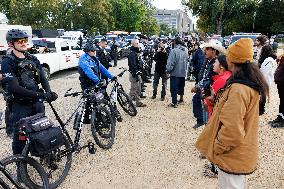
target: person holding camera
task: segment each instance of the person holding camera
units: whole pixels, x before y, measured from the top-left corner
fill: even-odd
[[[166,68],[167,63],[168,55],[165,48],[165,44],[161,43],[160,42],[158,48],[157,52],[154,57],[154,61],[156,62],[155,67],[154,79],[153,84],[153,94],[152,99],[155,99],[157,94],[157,90],[160,78],[162,78],[162,83],[161,100],[163,101],[165,100],[167,83]]]
[[[131,41],[132,48],[131,46],[130,51],[130,53],[128,57],[128,61],[129,71],[130,72],[129,76],[129,80],[131,85],[129,94],[136,103],[136,106],[139,107],[146,107],[146,104],[142,103],[140,98],[141,90],[141,85],[142,81],[141,74],[142,74],[140,70],[138,55],[140,51],[139,44],[139,40],[137,39],[135,39]]]
[[[1,69],[3,77],[2,82],[7,93],[8,98],[7,99],[10,104],[10,109],[7,115],[9,115],[9,122],[13,128],[13,139],[12,146],[13,154],[21,154],[26,142],[19,140],[19,129],[16,124],[20,119],[34,115],[38,113],[45,113],[45,108],[42,100],[47,100],[48,102],[55,101],[58,97],[56,93],[51,91],[48,81],[45,76],[45,74],[39,61],[36,57],[27,53],[27,49],[28,37],[27,33],[21,30],[17,29],[12,29],[7,32],[6,36],[6,40],[8,44],[11,48],[11,53],[6,55],[2,58]],[[40,84],[43,89],[40,89]]]

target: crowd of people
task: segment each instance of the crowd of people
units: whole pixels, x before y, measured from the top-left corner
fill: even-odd
[[[257,165],[258,151],[258,128],[259,116],[265,112],[266,100],[269,96],[269,87],[274,81],[277,85],[280,102],[278,117],[268,123],[274,128],[284,127],[284,56],[278,60],[266,36],[258,36],[255,41],[248,38],[241,38],[226,49],[222,45],[218,40],[211,40],[203,44],[195,39],[190,40],[180,37],[167,41],[156,40],[151,48],[146,36],[141,36],[140,42],[137,38],[132,41],[128,58],[130,89],[129,94],[138,107],[147,107],[140,99],[144,98],[145,84],[151,82],[150,78],[154,76],[153,80],[152,99],[157,99],[159,82],[161,79],[162,87],[160,98],[162,102],[166,98],[167,80],[170,80],[171,102],[168,107],[176,108],[184,102],[185,87],[186,78],[196,83],[190,92],[194,93],[192,100],[192,108],[196,123],[192,128],[196,129],[206,124],[196,143],[197,148],[203,157],[207,158],[212,163],[205,166],[204,176],[219,177],[219,184],[221,188],[245,188],[245,176],[255,171]],[[45,111],[42,98],[50,102],[55,100],[59,97],[51,89],[40,64],[36,57],[26,53],[28,35],[20,30],[10,30],[7,34],[7,41],[11,48],[9,52],[3,59],[1,64],[2,82],[3,87],[6,91],[7,112],[8,118],[6,122],[7,134],[13,137],[12,149],[14,154],[21,154],[25,143],[19,140],[19,133],[15,124],[21,119]],[[79,60],[79,81],[83,90],[96,85],[102,80],[116,80],[117,78],[108,71],[112,60],[106,52],[105,48],[107,41],[103,39],[96,45],[89,41],[84,47],[84,53]],[[115,40],[113,40],[113,52],[114,66],[118,65],[115,50]],[[87,112],[83,123],[89,123],[90,116]],[[153,75],[151,72],[153,60],[156,62]]]
[[[269,98],[269,88],[274,81],[277,85],[280,102],[279,109],[279,113],[276,119],[268,122],[274,128],[284,127],[283,104],[284,75],[283,56],[278,59],[266,36],[261,35],[254,41],[249,38],[242,38],[232,44],[226,50],[218,40],[211,40],[206,43],[201,45],[199,41],[194,40],[190,41],[177,37],[169,43],[168,41],[156,41],[157,48],[153,58],[156,63],[153,84],[153,94],[152,99],[156,98],[159,81],[161,78],[162,82],[161,101],[165,100],[167,84],[167,80],[170,79],[171,104],[168,106],[177,108],[179,104],[184,103],[185,83],[186,79],[191,80],[194,78],[195,86],[190,90],[194,94],[192,100],[193,107],[192,108],[196,123],[192,128],[196,129],[204,125],[206,125],[196,143],[197,148],[201,154],[200,158],[207,158],[211,163],[205,165],[204,176],[209,177],[218,177],[220,188],[245,188],[245,175],[250,174],[256,170],[258,155],[258,137],[259,115],[265,114],[265,109],[266,99]],[[134,40],[132,44],[137,58],[143,51],[139,47],[139,40]],[[136,64],[139,69],[139,63],[138,58],[135,62],[130,55],[128,61],[131,70]],[[139,80],[130,79],[132,86]],[[137,70],[135,70],[130,77],[136,77]],[[140,90],[136,89],[130,88],[136,91],[138,96]],[[176,98],[179,94],[179,100]],[[134,100],[138,99],[134,96]]]

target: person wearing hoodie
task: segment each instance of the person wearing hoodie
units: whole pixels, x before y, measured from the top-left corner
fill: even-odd
[[[227,52],[228,69],[232,72],[232,76],[227,82],[224,88],[217,93],[216,98],[216,102],[212,116],[200,135],[197,140],[196,145],[197,149],[211,162],[218,167],[218,181],[220,189],[229,189],[227,188],[241,189],[245,189],[245,176],[254,172],[257,168],[259,152],[258,136],[259,128],[259,108],[260,94],[269,95],[269,87],[259,69],[257,65],[253,63],[253,43],[252,39],[246,38],[242,38],[229,46]]]
[[[176,108],[178,103],[177,99],[177,95],[180,95],[179,103],[182,103],[183,101],[184,90],[186,73],[187,69],[188,55],[188,51],[183,41],[180,37],[176,37],[174,41],[175,45],[175,48],[170,52],[169,57],[167,61],[166,71],[170,76],[170,90],[172,99],[172,103],[168,106]]]

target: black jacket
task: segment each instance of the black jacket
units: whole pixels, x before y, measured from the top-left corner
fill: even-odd
[[[213,83],[213,79],[212,76],[216,75],[213,70],[213,65],[215,61],[216,58],[211,59],[213,60],[205,60],[205,62],[202,66],[198,76],[198,82],[197,87],[200,88],[205,89],[203,90],[208,91],[210,89],[210,85]]]
[[[130,49],[130,53],[128,57],[128,61],[129,71],[134,77],[137,76],[137,73],[140,69],[139,62],[138,58],[139,48],[131,47]]]
[[[155,68],[155,72],[161,75],[165,74],[166,72],[166,68],[168,56],[169,55],[165,52],[157,52],[154,57],[154,61],[156,62]]]
[[[284,85],[284,57],[283,55],[279,61],[280,61],[280,62],[275,72],[274,79],[275,83],[278,85]]]
[[[97,55],[96,55],[102,65],[107,69],[110,67],[110,63],[112,60],[110,56],[103,48],[99,47],[99,50],[97,51]]]

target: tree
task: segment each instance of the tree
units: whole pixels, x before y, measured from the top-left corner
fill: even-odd
[[[256,12],[255,25],[256,31],[265,34],[276,34],[280,31],[284,31],[284,11],[283,13],[284,7],[284,1],[282,0],[273,0],[275,1],[267,0],[262,0],[260,3],[258,8]]]
[[[159,32],[159,27],[156,20],[154,19],[153,14],[154,9],[153,8],[151,2],[151,0],[110,0],[110,1],[112,5],[112,14],[114,18],[115,22],[115,27],[114,25],[115,30],[137,31],[140,31],[147,34],[154,34]]]
[[[247,31],[248,26],[252,26],[253,22],[253,14],[257,7],[258,0],[237,0],[239,1],[231,0],[206,0],[202,1],[196,0],[183,0],[183,4],[187,6],[188,8],[192,10],[193,14],[199,17],[198,26],[203,30],[207,32],[218,33],[216,34],[231,33],[235,29],[227,26],[226,23],[230,25],[231,21],[236,20],[240,20],[236,24],[236,28],[240,28],[244,27]],[[228,28],[232,29],[232,31],[228,31]],[[225,32],[222,31],[226,28]]]
[[[10,21],[10,23],[15,24],[31,25],[34,28],[44,28],[42,27],[48,28],[53,27],[52,22],[52,11],[55,6],[56,6],[53,0],[47,0],[43,1],[35,0],[11,0],[9,6],[9,10],[13,11],[9,11]]]

